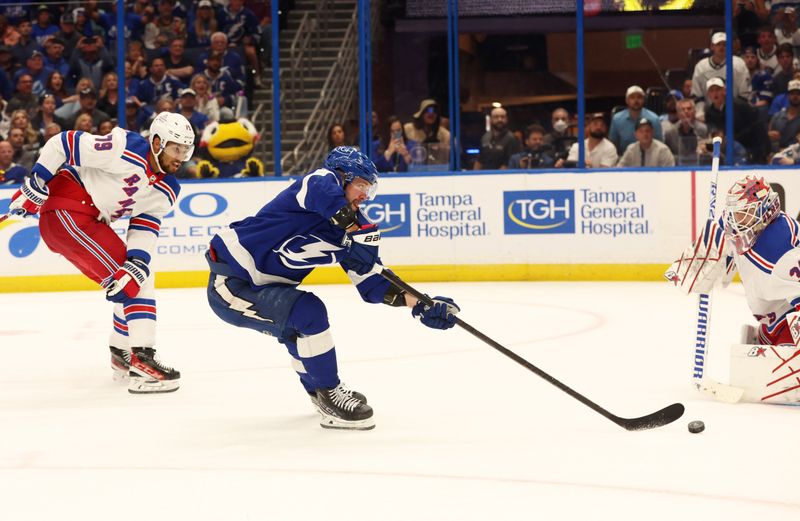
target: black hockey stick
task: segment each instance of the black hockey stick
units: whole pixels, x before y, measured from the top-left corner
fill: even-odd
[[[659,411],[637,418],[623,418],[616,416],[529,362],[476,329],[456,316],[456,324],[476,337],[569,395],[608,419],[627,430],[632,431],[651,429],[666,425],[680,418],[684,412],[684,406],[680,403],[675,403]],[[419,292],[387,269],[383,269],[380,274],[399,288],[428,304],[432,304],[432,299],[428,296]]]

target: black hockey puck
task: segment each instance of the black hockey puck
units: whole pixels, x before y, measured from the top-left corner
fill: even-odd
[[[691,421],[688,425],[688,429],[690,433],[699,433],[703,431],[704,431],[705,427],[704,423],[701,421]]]

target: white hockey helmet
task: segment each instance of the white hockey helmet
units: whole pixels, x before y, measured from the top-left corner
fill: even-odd
[[[732,239],[737,250],[741,254],[753,247],[759,234],[777,217],[780,211],[780,201],[778,195],[763,178],[752,175],[746,175],[745,177],[735,182],[726,195],[724,212],[723,216],[726,232]]]
[[[181,161],[188,161],[193,155],[195,139],[195,133],[189,121],[181,114],[164,111],[158,114],[150,125],[149,134],[150,148],[157,159],[168,143],[173,143],[177,145],[177,149],[183,156]],[[160,138],[159,150],[154,150],[153,143],[156,135]]]

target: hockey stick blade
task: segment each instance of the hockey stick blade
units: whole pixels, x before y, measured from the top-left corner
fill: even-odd
[[[669,424],[681,417],[684,412],[684,405],[676,403],[651,414],[637,418],[622,418],[613,414],[510,350],[476,329],[456,316],[455,321],[457,325],[493,348],[537,375],[549,383],[613,422],[629,431],[645,430],[659,427]],[[405,292],[428,304],[432,304],[432,299],[409,285],[389,270],[384,269],[379,272],[386,279]]]
[[[6,215],[0,216],[0,223],[1,223],[10,217],[9,216],[7,213]]]

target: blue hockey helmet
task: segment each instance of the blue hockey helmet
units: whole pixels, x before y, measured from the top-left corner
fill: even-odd
[[[324,167],[332,171],[344,173],[344,184],[350,183],[357,177],[361,178],[369,182],[371,185],[368,196],[370,200],[374,198],[377,190],[378,178],[378,172],[373,162],[356,148],[348,146],[340,146],[333,149],[328,155],[324,163]]]

